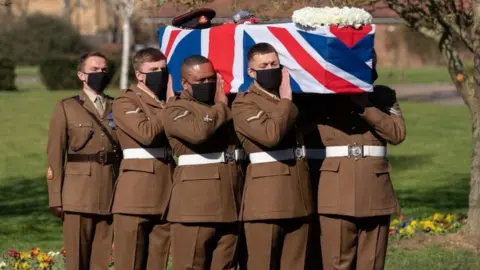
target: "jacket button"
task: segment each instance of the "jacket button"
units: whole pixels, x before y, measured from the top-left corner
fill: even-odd
[[[104,135],[105,137],[105,133],[101,133],[102,138]]]
[[[106,149],[103,147],[102,146],[100,150],[103,151]]]
[[[78,124],[79,127],[82,127],[82,124]]]

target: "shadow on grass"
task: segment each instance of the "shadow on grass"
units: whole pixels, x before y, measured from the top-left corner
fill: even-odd
[[[47,189],[44,176],[31,178],[16,178],[2,179],[2,184],[0,188],[0,228],[0,252],[10,248],[30,248],[39,245],[43,247],[56,247],[61,245],[61,221],[53,216],[48,209],[48,200]]]
[[[420,188],[397,189],[396,193],[401,205],[402,209],[423,209],[421,212],[426,212],[427,215],[433,214],[433,212],[440,212],[444,213],[449,212],[464,212],[468,207],[469,184],[470,174],[468,173],[464,173],[462,174],[453,174],[443,179],[439,179],[439,183],[446,183],[442,185],[428,186],[426,189],[424,185]]]
[[[427,164],[431,161],[432,157],[432,155],[428,154],[425,154],[421,155],[389,155],[389,159],[392,165],[393,169],[393,170],[404,171],[411,169],[415,169],[421,167],[426,164]]]
[[[44,175],[39,177],[18,179],[16,178],[9,178],[3,182],[7,183],[0,186],[0,205],[0,218],[5,218],[32,215],[41,215],[49,213],[48,206],[48,197],[47,186]]]

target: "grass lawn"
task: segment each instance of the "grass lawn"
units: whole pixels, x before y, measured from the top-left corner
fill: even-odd
[[[47,196],[45,180],[46,162],[46,146],[49,118],[55,104],[59,99],[72,95],[75,91],[50,92],[41,90],[27,92],[23,91],[16,93],[0,93],[1,122],[0,135],[0,200],[0,253],[10,248],[27,249],[38,247],[45,249],[58,249],[62,248],[61,223],[51,216],[47,208]],[[446,106],[427,104],[401,103],[407,123],[407,139],[402,145],[389,148],[391,160],[393,164],[393,181],[405,215],[426,216],[436,212],[457,212],[465,214],[468,206],[470,146],[470,127],[468,111],[462,106]],[[435,245],[424,248],[409,249],[393,241],[387,259],[387,269],[480,269],[480,261],[479,256],[462,249],[453,249]]]

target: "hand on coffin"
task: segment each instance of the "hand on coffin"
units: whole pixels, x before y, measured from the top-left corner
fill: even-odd
[[[175,96],[173,89],[173,86],[172,77],[173,76],[169,75],[167,86],[166,98],[167,102],[171,97]]]
[[[215,101],[225,103],[223,104],[228,105],[228,99],[226,95],[225,94],[223,87],[223,80],[220,74],[218,72],[217,74],[217,84],[215,97]]]

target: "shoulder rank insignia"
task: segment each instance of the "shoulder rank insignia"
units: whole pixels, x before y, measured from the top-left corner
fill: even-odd
[[[131,114],[135,114],[141,112],[141,110],[138,106],[135,110],[126,111],[125,114],[128,114],[126,115]]]
[[[178,115],[175,117],[174,117],[173,121],[177,121],[177,120],[182,118],[188,115],[189,113],[188,109],[187,111],[186,109],[182,114]]]
[[[263,109],[262,111],[261,109],[257,114],[246,119],[247,122],[251,122],[250,121],[261,119],[260,118],[264,113]]]

